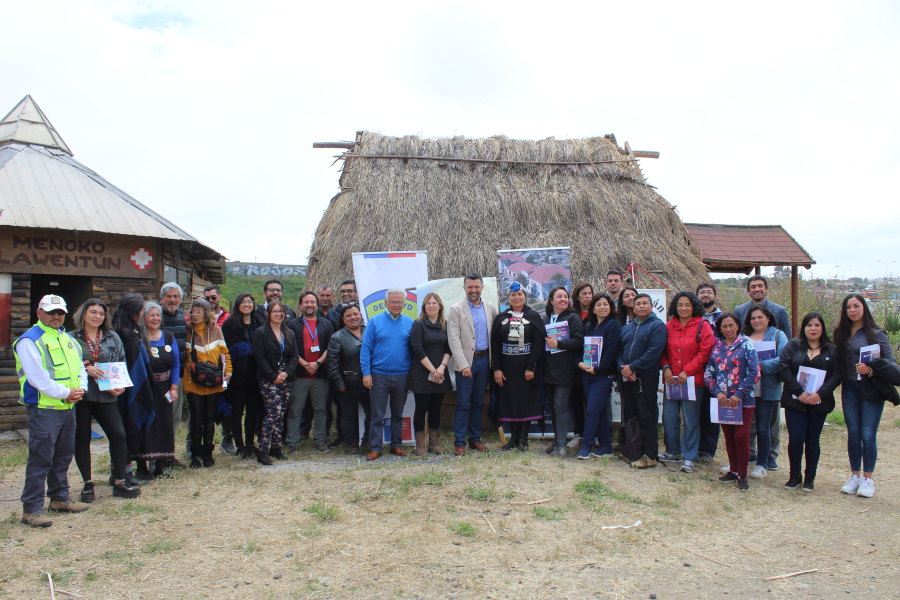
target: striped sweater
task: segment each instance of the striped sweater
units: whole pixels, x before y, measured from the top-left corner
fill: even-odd
[[[187,330],[184,383],[184,393],[189,394],[205,395],[224,392],[223,387],[204,387],[193,382],[191,376],[191,366],[193,361],[192,350],[196,350],[198,361],[221,365],[224,365],[224,376],[231,374],[232,365],[227,347],[221,330],[218,326],[214,326],[210,329],[204,324],[197,325],[189,324]]]

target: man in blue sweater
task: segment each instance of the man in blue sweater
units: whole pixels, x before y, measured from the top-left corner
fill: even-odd
[[[628,418],[633,417],[639,420],[643,432],[644,452],[640,458],[631,462],[634,468],[647,468],[656,466],[655,458],[658,453],[658,423],[659,417],[657,395],[661,369],[660,360],[667,343],[667,329],[665,323],[653,314],[652,301],[649,295],[643,293],[637,295],[634,301],[635,319],[624,327],[621,335],[622,343],[618,358],[618,366],[622,376],[621,399],[623,429]]]
[[[385,409],[390,405],[391,446],[390,453],[403,457],[407,453],[401,449],[402,438],[403,411],[407,395],[407,376],[412,363],[412,355],[409,336],[414,321],[402,313],[406,294],[401,288],[391,287],[385,294],[387,311],[369,320],[364,335],[360,355],[364,386],[370,390],[371,411],[370,442],[372,450],[366,457],[367,461],[377,460],[382,454]]]

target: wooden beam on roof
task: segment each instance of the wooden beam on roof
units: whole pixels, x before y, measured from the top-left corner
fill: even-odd
[[[314,149],[346,149],[351,150],[354,148],[355,142],[316,142],[312,144]]]

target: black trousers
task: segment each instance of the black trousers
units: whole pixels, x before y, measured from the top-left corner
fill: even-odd
[[[82,401],[75,404],[75,416],[76,422],[74,455],[77,466],[84,481],[92,481],[92,475],[90,447],[91,433],[91,420],[95,419],[103,430],[109,442],[109,450],[114,478],[118,480],[124,479],[127,461],[127,446],[125,430],[117,402],[106,402]]]
[[[212,445],[215,432],[215,419],[221,392],[206,395],[192,394],[186,394],[190,410],[190,416],[189,447],[198,448],[205,444]]]
[[[440,414],[445,392],[437,393],[414,393],[415,401],[415,409],[413,421],[414,433],[423,433],[425,429],[426,412],[428,417],[428,426],[430,430],[438,431],[440,427]]]
[[[225,393],[231,405],[230,425],[229,432],[233,435],[234,445],[238,448],[245,446],[254,446],[254,439],[262,404],[262,398],[257,380],[254,378],[241,387],[229,387]],[[246,409],[246,416],[243,425],[243,436],[242,433],[242,418]]]
[[[349,445],[358,445],[361,437],[368,442],[371,417],[371,407],[369,391],[359,383],[359,387],[347,387],[345,392],[337,391],[342,420],[342,429],[345,441]],[[364,424],[364,432],[359,432],[358,421],[358,406],[362,406],[365,415]]]
[[[658,432],[659,410],[657,396],[660,375],[658,371],[654,373],[639,376],[635,382],[623,382],[621,392],[623,419],[623,431],[628,418],[634,417],[638,419],[642,428],[644,441],[644,454],[655,461],[658,453]]]
[[[578,376],[571,392],[570,407],[570,416],[572,420],[574,434],[580,436],[584,436],[585,422],[585,413],[586,397],[580,376]]]
[[[710,406],[711,393],[705,386],[697,389],[702,391],[702,395],[698,396],[697,400],[700,405],[700,436],[698,449],[700,454],[708,454],[711,458],[715,456],[719,442],[720,430],[720,425],[711,421]]]

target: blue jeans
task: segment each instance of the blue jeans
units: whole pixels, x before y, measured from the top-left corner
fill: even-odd
[[[388,375],[372,372],[373,387],[370,389],[371,419],[369,442],[373,450],[381,453],[383,446],[385,414],[389,405],[391,412],[390,424],[391,432],[390,448],[399,448],[402,444],[403,411],[407,396],[406,375]]]
[[[805,452],[806,459],[805,477],[812,479],[816,476],[818,462],[821,454],[820,437],[827,415],[797,410],[785,409],[785,418],[789,436],[788,443],[788,453],[790,464],[790,476],[799,476],[801,472],[801,463]],[[760,403],[756,404],[758,411]]]
[[[599,446],[598,453],[605,454],[612,452],[612,444],[610,415],[608,411],[612,388],[613,378],[608,376],[598,377],[592,377],[582,376],[584,393],[587,403],[585,418],[583,444]]]
[[[701,389],[697,388],[697,401],[683,400],[672,400],[664,396],[663,414],[664,440],[667,452],[674,455],[683,454],[683,459],[695,462],[699,461],[700,426],[700,419],[701,403],[709,413],[708,404],[701,402]],[[681,436],[681,417],[683,413],[684,426],[683,447]]]
[[[488,354],[479,358],[475,358],[470,368],[473,377],[463,377],[460,372],[456,372],[456,406],[454,419],[455,446],[465,446],[467,436],[469,445],[481,441],[483,404],[490,373],[490,359]]]
[[[859,396],[858,382],[855,378],[849,379],[844,379],[842,383],[842,405],[848,432],[848,452],[851,471],[856,472],[861,470],[867,473],[874,473],[877,457],[877,448],[876,435],[884,407],[884,402],[876,401],[862,401]]]
[[[757,464],[767,468],[775,459],[770,456],[772,448],[773,414],[776,411],[780,411],[780,403],[776,401],[762,400],[756,397],[756,408],[754,412],[755,424],[755,436],[753,436],[754,430],[751,430],[751,451],[756,441],[757,459]],[[780,430],[780,417],[777,421]]]

